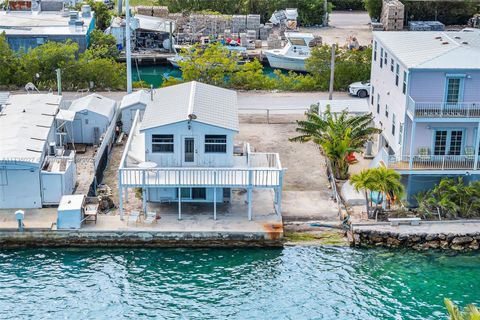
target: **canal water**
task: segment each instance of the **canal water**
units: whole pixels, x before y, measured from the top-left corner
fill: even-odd
[[[142,80],[149,84],[153,85],[155,87],[159,87],[163,82],[163,78],[173,77],[178,79],[182,79],[182,73],[179,68],[175,68],[170,65],[155,65],[151,66],[132,66],[132,77],[133,81],[137,81]],[[276,77],[273,71],[275,70],[268,66],[264,66],[263,70],[266,75],[273,77]],[[282,73],[287,73],[287,71],[282,70]]]
[[[148,318],[171,319],[428,319],[444,319],[443,297],[450,297],[460,304],[480,303],[480,255],[426,252],[392,251],[377,249],[365,250],[329,247],[287,247],[283,249],[52,249],[0,250],[0,319],[141,319]]]

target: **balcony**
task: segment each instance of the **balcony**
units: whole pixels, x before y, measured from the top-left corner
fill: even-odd
[[[382,149],[379,155],[386,167],[400,171],[405,170],[420,170],[453,171],[457,170],[461,171],[470,170],[476,170],[480,168],[480,159],[475,166],[475,156],[459,155],[412,155],[414,156],[406,155],[401,156],[393,155],[388,155],[386,150]]]
[[[439,102],[417,102],[412,97],[408,97],[407,110],[411,117],[418,118],[480,118],[480,101],[474,102],[461,102],[457,103]]]

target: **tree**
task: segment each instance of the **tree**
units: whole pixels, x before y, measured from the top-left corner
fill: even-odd
[[[371,170],[363,170],[356,174],[353,174],[349,179],[349,180],[351,184],[354,188],[356,192],[358,192],[363,191],[364,193],[367,213],[368,213],[370,217],[370,211],[369,198],[368,194],[374,187],[372,178],[371,174]]]
[[[19,72],[20,70],[19,66],[21,62],[16,55],[14,51],[10,48],[8,43],[6,39],[5,32],[1,32],[0,35],[0,85],[8,86],[18,84],[20,76]]]
[[[111,58],[116,59],[119,54],[116,43],[116,38],[112,35],[108,35],[99,30],[93,30],[90,35],[90,44],[85,54],[89,54],[93,58]]]
[[[87,2],[95,13],[95,17],[96,21],[95,24],[97,29],[104,30],[110,26],[111,20],[112,15],[106,4],[101,1],[88,0]]]
[[[330,112],[330,107],[321,115],[318,114],[318,105],[312,105],[310,111],[306,112],[306,120],[298,120],[296,131],[301,134],[288,140],[303,143],[311,141],[321,147],[332,164],[335,177],[339,179],[347,179],[349,164],[346,157],[352,152],[358,152],[373,135],[381,132],[381,130],[371,126],[373,119],[373,115],[369,114],[349,116],[347,110],[343,110],[340,114]]]
[[[389,169],[383,166],[377,168],[369,169],[370,180],[369,183],[370,190],[380,192],[383,196],[384,201],[383,203],[385,209],[388,202],[388,206],[389,205],[402,197],[404,193],[404,187],[401,181],[401,175],[393,169]]]
[[[238,52],[232,52],[220,44],[217,43],[208,45],[205,49],[201,48],[198,44],[193,46],[194,47],[182,51],[182,55],[184,58],[179,63],[183,78],[186,81],[192,81],[194,80],[209,84],[226,87],[228,78],[237,70],[237,65],[240,58]]]
[[[381,14],[382,10],[382,6],[383,0],[364,0],[365,8],[372,19],[380,19]]]
[[[444,301],[445,304],[449,315],[449,319],[452,320],[480,320],[480,311],[475,305],[471,304],[466,306],[463,311],[460,311],[458,307],[449,299],[445,298]]]
[[[267,76],[263,72],[263,68],[260,62],[256,59],[246,63],[242,66],[240,66],[236,72],[231,75],[230,81],[230,85],[236,88],[241,89],[249,90],[256,89],[266,89],[266,90],[274,88],[275,84],[275,80]]]

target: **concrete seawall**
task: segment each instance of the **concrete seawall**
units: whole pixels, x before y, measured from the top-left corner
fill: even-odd
[[[37,247],[133,247],[279,247],[283,246],[283,232],[258,233],[252,232],[237,233],[235,232],[177,232],[135,231],[55,231],[45,230],[25,231],[21,232],[15,231],[5,230],[0,232],[0,248]]]
[[[479,250],[480,246],[480,221],[446,221],[444,222],[424,222],[419,226],[401,225],[403,226],[391,226],[387,224],[353,225],[352,229],[348,234],[348,239],[351,246],[360,247],[368,247],[377,246],[395,248],[409,248],[419,250],[436,249],[462,251]]]

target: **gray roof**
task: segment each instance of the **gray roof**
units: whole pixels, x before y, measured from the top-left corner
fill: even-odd
[[[95,93],[94,93],[87,96],[74,100],[70,106],[68,110],[78,112],[85,110],[87,110],[104,116],[110,120],[114,117],[116,106],[116,101],[105,97]]]
[[[60,96],[49,94],[24,94],[10,96],[5,107],[0,114],[0,161],[14,161],[38,164],[42,161],[42,156],[45,149],[49,133],[52,127],[62,99]]]
[[[431,69],[480,69],[480,33],[474,32],[448,32],[426,31],[405,31],[385,32],[382,31],[378,32],[374,32],[374,38],[378,39],[384,47],[408,68]]]
[[[140,129],[141,130],[167,125],[183,121],[189,120],[188,116],[192,114],[197,117],[193,121],[228,129],[238,131],[239,126],[238,122],[237,95],[235,91],[221,88],[194,81],[160,89],[155,92],[153,102],[147,105]]]

